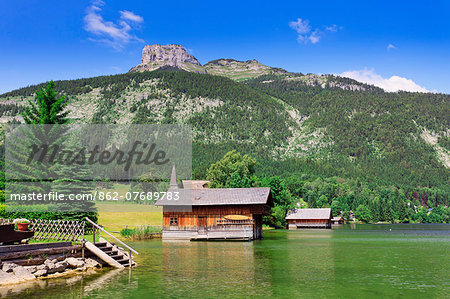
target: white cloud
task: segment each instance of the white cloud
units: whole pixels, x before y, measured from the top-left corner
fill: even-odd
[[[310,25],[308,20],[304,20],[300,18],[296,18],[298,20],[289,22],[289,27],[297,32],[297,39],[299,43],[306,43],[310,42],[314,44],[318,43],[325,33],[326,32],[338,32],[338,27],[334,24],[330,26],[324,26],[324,30],[317,28],[313,29]]]
[[[314,44],[318,42],[319,42],[319,41],[321,37],[321,33],[317,28],[316,31],[315,29],[309,37],[309,41],[310,40],[312,44]]]
[[[326,26],[325,29],[327,31],[333,32],[337,32],[338,30],[338,29],[337,25],[334,24],[330,26]]]
[[[102,8],[100,8],[106,4],[100,0],[95,0],[87,9],[84,18],[84,29],[96,37],[89,40],[106,43],[116,49],[120,49],[125,45],[131,42],[145,42],[132,33],[134,24],[135,23],[142,23],[144,18],[128,11],[120,11],[121,17],[116,23],[109,21],[105,21],[101,15]]]
[[[308,39],[308,35],[311,30],[308,19],[303,21],[301,18],[299,18],[295,21],[293,21],[289,22],[289,27],[290,27],[297,32],[298,35],[297,40],[300,42],[302,42]]]
[[[121,17],[121,19],[132,21],[138,23],[142,23],[144,20],[142,16],[137,15],[132,12],[128,11],[124,10],[126,11],[120,11]]]
[[[387,49],[388,51],[392,49],[397,49],[397,47],[392,44],[388,44]]]
[[[344,72],[338,76],[347,77],[353,79],[360,82],[374,85],[379,87],[389,92],[403,91],[418,92],[430,92],[426,88],[422,87],[411,80],[403,77],[397,76],[392,76],[389,78],[384,78],[378,74],[377,75],[373,69],[366,69],[362,70],[356,70]]]

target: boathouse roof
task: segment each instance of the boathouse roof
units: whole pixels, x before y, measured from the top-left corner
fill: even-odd
[[[243,205],[264,204],[268,204],[269,200],[271,197],[270,192],[270,188],[266,187],[259,187],[257,188],[237,188],[197,189],[178,189],[173,191],[179,192],[179,195],[182,200],[179,202],[195,206],[233,205]],[[155,205],[177,205],[177,202],[162,199],[158,201]]]
[[[300,220],[321,219],[331,219],[331,209],[329,208],[313,208],[309,209],[297,209],[286,217],[287,220],[292,219]]]

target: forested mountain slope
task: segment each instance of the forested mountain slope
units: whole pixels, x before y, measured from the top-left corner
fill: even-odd
[[[308,86],[304,81],[278,76],[263,76],[246,82],[251,86],[288,104],[304,121],[305,126],[322,131],[332,145],[327,148],[327,154],[337,159],[349,160],[356,165],[364,165],[363,170],[372,169],[375,176],[382,178],[390,177],[393,181],[408,184],[429,186],[448,183],[448,169],[450,165],[449,152],[450,96],[441,94],[398,92],[400,93],[387,93],[377,88],[358,91],[354,91],[326,86],[325,88]]]
[[[210,164],[218,160],[228,151],[234,149],[251,155],[258,160],[257,175],[295,176],[312,182],[317,178],[338,178],[351,181],[352,188],[360,188],[360,182],[374,186],[393,186],[415,190],[426,188],[439,193],[440,203],[448,204],[449,186],[449,160],[450,96],[441,94],[405,93],[387,93],[378,88],[340,77],[293,74],[270,74],[239,82],[224,77],[173,70],[166,71],[140,72],[75,80],[55,81],[58,91],[67,96],[71,117],[77,122],[98,123],[188,123],[194,127],[194,177],[203,179]],[[23,104],[32,97],[38,86],[32,86],[0,95],[0,112],[2,122],[21,121],[19,113]],[[298,191],[299,196],[306,196],[303,191]],[[333,196],[339,196],[339,191],[335,191]]]

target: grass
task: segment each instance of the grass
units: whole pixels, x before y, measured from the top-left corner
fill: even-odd
[[[162,208],[152,205],[145,205],[120,201],[106,201],[102,202],[97,202],[96,206],[98,210],[98,223],[104,227],[109,232],[119,232],[125,228],[132,228],[143,225],[150,226],[160,226],[162,223]],[[126,194],[129,190],[129,185],[121,184],[114,184],[112,188],[99,190],[99,192],[117,192],[119,197],[125,198]]]
[[[132,229],[128,228],[122,229],[120,233],[122,236],[128,239],[137,240],[141,240],[154,238],[156,234],[159,237],[162,232],[162,227],[160,226],[151,226],[147,225],[147,226],[143,225],[145,226],[138,226]]]
[[[130,185],[126,184],[120,184],[116,183],[115,185],[114,183],[112,188],[98,189],[98,192],[105,192],[103,193],[110,192],[117,192],[120,197],[121,195],[124,199],[126,194],[129,191],[130,187]]]
[[[33,239],[29,239],[28,242],[29,244],[44,243],[52,243],[59,242],[63,242],[65,241],[51,239],[39,240]],[[91,238],[92,240],[92,237]]]
[[[162,212],[162,208],[157,206],[131,203],[117,202],[103,202],[101,203],[96,203],[95,206],[97,209],[98,213],[105,212],[115,212],[119,213],[130,212],[147,212],[145,213],[154,212]]]
[[[119,231],[126,227],[130,228],[142,225],[162,225],[162,209],[158,208],[152,212],[145,211],[143,212],[105,212],[99,211],[98,223],[104,227],[108,231]]]
[[[67,241],[52,239],[45,239],[43,240],[29,239],[29,244],[44,243],[50,243],[61,242],[65,242]],[[84,239],[91,242],[93,241],[93,235],[84,235]],[[96,235],[96,242],[98,242],[100,237],[99,235]]]
[[[276,229],[273,227],[271,227],[265,224],[263,224],[262,228],[263,230],[267,230]]]

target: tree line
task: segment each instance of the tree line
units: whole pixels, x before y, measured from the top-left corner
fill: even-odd
[[[233,150],[227,153],[219,160],[208,168],[206,172],[206,178],[211,181],[209,188],[231,188],[270,187],[274,201],[274,205],[269,216],[264,217],[265,224],[277,227],[286,227],[285,217],[288,211],[295,208],[331,208],[333,216],[342,216],[348,220],[351,212],[358,220],[367,223],[385,222],[396,223],[408,223],[412,222],[427,223],[448,223],[450,219],[450,212],[448,195],[443,192],[427,188],[413,189],[404,189],[393,186],[381,186],[375,183],[337,177],[322,177],[305,173],[301,174],[286,174],[282,176],[273,176],[262,174],[258,174],[255,167],[258,163],[256,159]]]

